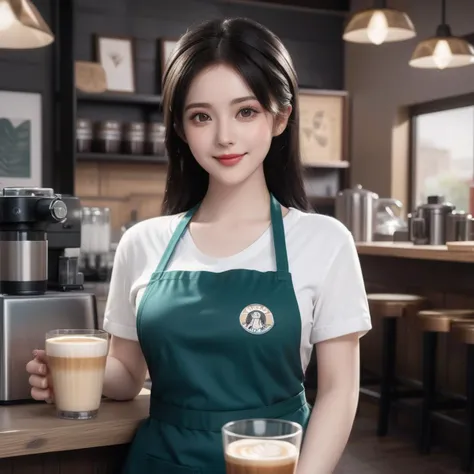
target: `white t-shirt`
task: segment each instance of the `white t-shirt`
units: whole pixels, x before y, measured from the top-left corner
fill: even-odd
[[[284,219],[284,225],[289,265],[301,317],[302,329],[300,349],[302,368],[305,372],[310,358],[313,344],[333,338],[352,333],[364,334],[372,328],[363,279],[359,261],[352,235],[338,220],[322,215],[302,212],[291,207]],[[112,334],[125,339],[137,340],[136,317],[138,306],[152,274],[155,270],[178,223],[183,214],[171,216],[163,216],[142,221],[126,231],[117,247],[104,319],[104,329]],[[247,269],[265,272],[276,270],[272,231],[270,227],[255,242],[241,252],[227,258],[214,258],[204,254],[197,248],[188,229],[179,242],[166,270],[173,270],[222,272],[233,269]]]

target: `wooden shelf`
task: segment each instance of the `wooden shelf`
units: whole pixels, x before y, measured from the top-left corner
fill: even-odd
[[[84,93],[78,91],[76,95],[78,101],[83,102],[108,103],[112,104],[129,105],[160,106],[162,102],[162,98],[161,95],[131,94],[125,93],[120,94],[118,93],[109,93],[109,92],[93,94],[94,93]]]
[[[308,200],[312,206],[335,206],[335,199],[337,198],[330,196],[314,196],[308,195]]]
[[[114,162],[141,163],[159,163],[164,164],[168,162],[167,156],[147,155],[117,154],[95,153],[76,153],[76,159],[79,161],[103,161]]]
[[[303,166],[308,169],[319,168],[336,168],[338,169],[349,168],[350,164],[348,161],[333,161],[329,162],[324,162],[314,163],[308,164],[310,163],[303,163]]]

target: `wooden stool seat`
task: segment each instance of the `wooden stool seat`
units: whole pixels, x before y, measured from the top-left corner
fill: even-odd
[[[405,316],[415,313],[424,306],[427,301],[425,297],[419,295],[390,293],[372,293],[367,295],[370,308],[378,317],[396,318]]]
[[[474,345],[474,320],[472,321],[457,321],[453,323],[452,330],[453,335],[461,342],[470,345]]]
[[[420,310],[417,315],[419,319],[420,327],[421,331],[426,332],[446,333],[450,332],[454,323],[461,322],[468,322],[471,320],[474,325],[474,310],[460,309],[433,309],[429,310]]]
[[[422,439],[425,443],[425,452],[428,452],[430,446],[429,439],[429,423],[426,423],[428,416],[440,415],[444,420],[448,420],[459,426],[460,425],[466,430],[462,440],[463,449],[462,452],[462,469],[466,472],[471,472],[474,459],[474,320],[451,321],[451,334],[460,342],[466,345],[466,400],[459,399],[451,400],[451,406],[447,407],[446,400],[440,404],[435,404],[434,393],[434,373],[426,388],[427,396],[425,403],[425,419],[425,435]],[[465,417],[463,421],[459,420],[459,410],[464,409]],[[457,414],[452,417],[448,414],[447,409],[452,409]],[[436,336],[436,333],[425,333],[425,335],[431,335]]]
[[[390,293],[367,293],[371,315],[381,318],[382,330],[382,362],[379,393],[361,384],[360,392],[366,395],[378,398],[379,409],[377,427],[377,436],[385,436],[388,432],[390,412],[392,403],[402,398],[415,397],[421,397],[421,390],[412,390],[403,382],[396,378],[396,349],[397,323],[399,318],[414,315],[426,305],[427,299],[421,295]],[[406,390],[398,390],[399,385],[403,385]]]
[[[461,310],[450,309],[419,310],[418,316],[423,336],[423,358],[422,362],[423,370],[423,396],[421,409],[419,449],[422,453],[427,454],[431,451],[431,441],[432,419],[438,417],[459,425],[460,421],[457,416],[449,416],[449,410],[459,414],[459,409],[464,409],[467,415],[466,421],[461,423],[466,429],[462,463],[463,470],[469,472],[472,465],[474,452],[474,310],[465,309]],[[438,339],[442,333],[450,333],[461,342],[468,345],[466,354],[467,360],[466,387],[467,395],[466,400],[439,394],[436,389],[436,365],[437,355],[436,350]]]

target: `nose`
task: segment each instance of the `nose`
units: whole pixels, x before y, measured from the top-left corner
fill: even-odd
[[[220,147],[224,148],[233,145],[235,141],[233,137],[232,127],[230,123],[226,120],[219,120],[217,124],[216,133],[216,144]]]

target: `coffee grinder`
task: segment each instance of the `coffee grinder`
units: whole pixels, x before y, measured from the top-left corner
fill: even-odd
[[[32,359],[32,351],[36,348],[44,348],[46,331],[53,329],[98,329],[98,322],[95,296],[83,290],[83,276],[78,270],[78,260],[81,242],[81,206],[78,197],[55,194],[51,188],[22,188],[6,187],[1,191],[0,200],[0,404],[17,403],[31,400],[26,363]]]

